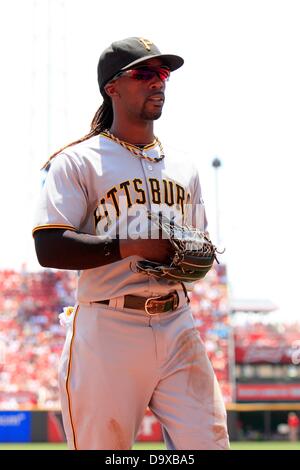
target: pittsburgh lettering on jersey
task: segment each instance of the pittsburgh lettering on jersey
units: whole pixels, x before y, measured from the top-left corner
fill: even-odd
[[[120,217],[121,211],[119,201],[125,197],[127,208],[130,209],[133,205],[138,204],[144,205],[147,203],[151,205],[159,205],[164,204],[170,207],[176,206],[180,208],[182,215],[184,215],[184,206],[190,199],[190,195],[184,187],[173,181],[164,179],[160,180],[153,178],[148,178],[148,188],[143,187],[143,181],[137,177],[132,180],[126,180],[117,185],[113,186],[101,199],[94,213],[95,228],[104,217],[109,225],[111,218]],[[112,206],[114,210],[114,214],[109,210]],[[148,193],[150,199],[148,201]]]
[[[136,178],[133,180],[134,190],[137,195],[135,199],[135,203],[138,204],[145,204],[146,202],[146,197],[145,192],[142,187],[141,189],[139,186],[141,186],[143,182],[142,181],[141,179],[137,178]]]

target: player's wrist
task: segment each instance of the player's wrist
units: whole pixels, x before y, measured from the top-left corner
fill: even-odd
[[[145,242],[147,242],[143,239],[137,238],[139,239],[121,239],[120,242],[120,255],[122,259],[131,256],[137,256],[144,257],[145,255]]]
[[[120,242],[119,238],[115,238],[117,239],[109,239],[105,240],[105,242],[101,244],[100,254],[101,260],[106,262],[102,264],[107,264],[119,261],[122,259],[120,251]]]
[[[132,245],[131,240],[127,239],[120,239],[119,242],[119,247],[120,255],[121,259],[128,258],[126,257],[132,256]]]

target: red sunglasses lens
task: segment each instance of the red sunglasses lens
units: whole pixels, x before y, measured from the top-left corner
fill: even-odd
[[[149,68],[143,68],[135,69],[131,70],[131,78],[138,80],[142,80],[147,81],[152,79],[156,76],[157,76],[161,79],[160,80],[164,81],[168,79],[170,75],[170,71],[168,69],[164,68],[160,67],[162,68],[153,69]]]

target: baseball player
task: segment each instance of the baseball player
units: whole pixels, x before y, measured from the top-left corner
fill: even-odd
[[[181,153],[162,144],[153,131],[153,121],[160,117],[164,103],[166,83],[171,73],[183,65],[183,59],[179,56],[162,54],[152,42],[143,38],[131,37],[111,44],[101,55],[98,66],[98,82],[103,101],[93,120],[89,134],[58,152],[46,163],[47,174],[38,205],[33,233],[38,260],[42,266],[80,271],[76,304],[69,325],[60,364],[59,377],[63,421],[69,449],[131,449],[148,405],[161,424],[167,449],[228,449],[225,409],[218,384],[193,320],[184,283],[153,278],[137,271],[134,264],[139,260],[166,262],[170,256],[170,242],[149,230],[148,210],[172,211],[175,218],[186,217],[189,204],[193,223],[197,223],[196,208],[203,208],[198,174]]]

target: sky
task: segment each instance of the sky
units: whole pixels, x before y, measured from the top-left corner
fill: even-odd
[[[87,133],[93,116],[101,103],[96,77],[96,69],[100,53],[113,41],[130,36],[144,37],[153,41],[163,52],[181,55],[185,61],[184,67],[173,73],[167,85],[166,100],[162,118],[155,123],[155,132],[162,142],[187,152],[199,171],[211,236],[216,240],[216,185],[218,192],[220,244],[227,249],[220,259],[228,265],[230,295],[235,298],[270,299],[285,316],[299,318],[299,238],[300,74],[299,56],[300,34],[300,3],[296,0],[154,0],[145,3],[135,0],[107,2],[92,0],[0,0],[1,79],[0,96],[1,159],[0,174],[1,228],[0,269],[11,268],[20,269],[23,262],[30,269],[38,269],[31,233],[40,184],[39,170],[51,152]],[[216,156],[223,164],[216,172],[211,165]]]

